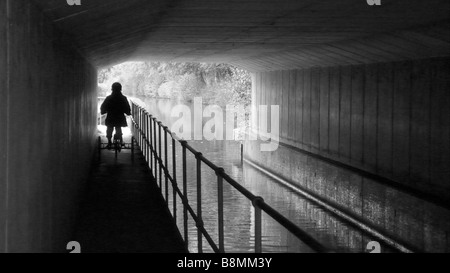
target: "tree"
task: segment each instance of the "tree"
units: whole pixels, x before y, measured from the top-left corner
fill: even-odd
[[[109,87],[114,82],[118,81],[122,83],[125,92],[134,96],[160,97],[171,98],[189,101],[198,96],[203,97],[203,102],[224,105],[229,103],[249,105],[251,97],[251,78],[249,73],[242,69],[226,64],[196,63],[169,63],[147,62],[128,62],[99,71],[99,89],[103,94]]]

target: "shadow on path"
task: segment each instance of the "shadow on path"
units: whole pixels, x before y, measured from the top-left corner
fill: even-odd
[[[95,162],[81,210],[76,229],[75,238],[81,245],[82,253],[187,253],[183,240],[168,209],[157,185],[139,150],[135,150],[134,161],[132,159],[130,150],[122,151],[115,160],[114,151],[102,150],[100,159]]]

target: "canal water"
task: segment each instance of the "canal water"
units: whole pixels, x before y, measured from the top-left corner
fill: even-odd
[[[189,141],[190,145],[219,167],[223,167],[228,174],[255,195],[263,197],[268,204],[318,240],[332,251],[339,252],[369,252],[366,248],[368,243],[377,240],[366,232],[338,218],[333,214],[262,173],[246,163],[241,163],[241,143],[237,141]],[[251,202],[224,181],[225,252],[244,253],[254,252],[254,212]],[[281,252],[298,253],[313,252],[310,248],[263,212],[262,221],[263,240],[262,245],[264,253],[277,253]],[[205,227],[213,240],[218,243],[218,215],[217,178],[215,173],[203,163],[201,172],[202,180],[202,214]],[[177,118],[171,117],[171,111],[178,103],[172,100],[140,98],[145,104],[146,110],[170,128]],[[187,162],[188,197],[194,211],[197,211],[197,195],[196,158],[188,151]],[[197,231],[194,221],[189,216],[188,234],[189,248],[190,252],[198,252]],[[182,191],[182,167],[181,146],[177,142],[176,147],[177,180]],[[183,225],[183,207],[178,197],[177,202],[177,223],[181,233],[184,234]],[[203,237],[202,243],[204,252],[213,252],[208,243]],[[168,167],[172,170],[171,142],[169,140]],[[172,191],[169,185],[169,203],[173,214],[173,208]],[[394,252],[389,246],[381,244],[382,252]],[[165,192],[165,182],[163,178],[163,195]]]

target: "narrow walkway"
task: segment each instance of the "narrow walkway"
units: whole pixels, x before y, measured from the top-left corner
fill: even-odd
[[[76,239],[81,245],[82,253],[179,253],[186,252],[181,236],[174,222],[156,183],[139,149],[136,148],[133,162],[130,150],[123,150],[116,160],[114,151],[103,150],[100,158],[95,164],[81,211],[81,215],[76,230]]]

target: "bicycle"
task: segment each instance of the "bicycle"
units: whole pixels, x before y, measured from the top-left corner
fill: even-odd
[[[114,138],[113,145],[114,149],[116,158],[117,158],[119,152],[120,153],[122,149],[122,147],[123,142],[121,137],[122,136],[120,136],[116,134],[115,133],[113,140]]]
[[[100,135],[98,138],[98,148],[99,156],[101,156],[101,150],[114,150],[116,159],[118,158],[118,154],[122,152],[122,150],[131,150],[131,155],[133,160],[134,156],[134,145],[135,139],[133,136],[131,139],[131,143],[124,143],[121,136],[120,136],[116,134],[114,136],[112,146],[107,143],[102,143],[102,138]]]

